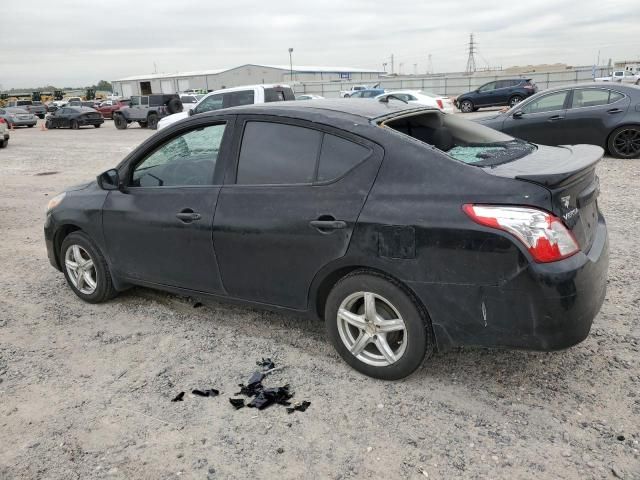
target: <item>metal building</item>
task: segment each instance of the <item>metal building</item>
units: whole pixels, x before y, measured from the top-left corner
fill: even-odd
[[[112,81],[113,89],[116,94],[126,98],[132,95],[142,95],[154,93],[173,93],[182,92],[192,89],[214,90],[237,86],[266,83],[283,83],[294,84],[298,82],[321,81],[340,81],[371,82],[385,73],[381,70],[376,70],[342,67],[294,66],[292,70],[286,65],[269,65],[248,64],[228,69],[209,70],[175,73],[150,74],[133,76]]]

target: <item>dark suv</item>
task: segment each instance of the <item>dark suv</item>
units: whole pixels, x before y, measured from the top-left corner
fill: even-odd
[[[517,78],[515,79],[503,79],[490,82],[485,84],[473,91],[458,96],[455,102],[457,107],[464,113],[475,111],[482,107],[505,106],[513,106],[528,97],[536,93],[539,89],[531,79]]]
[[[177,94],[152,94],[141,96],[132,96],[130,102],[130,106],[119,110],[113,113],[113,117],[114,123],[117,129],[126,129],[129,124],[133,122],[138,122],[141,128],[157,129],[158,121],[163,117],[183,111],[182,102]]]

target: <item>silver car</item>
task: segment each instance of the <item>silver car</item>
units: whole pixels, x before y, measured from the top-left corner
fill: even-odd
[[[0,108],[0,118],[3,118],[7,123],[9,127],[14,126],[22,126],[33,127],[37,122],[36,116],[23,109],[15,107],[8,107],[6,108]]]

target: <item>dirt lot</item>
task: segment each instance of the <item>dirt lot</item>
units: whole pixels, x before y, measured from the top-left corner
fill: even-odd
[[[373,380],[348,369],[325,339],[322,323],[217,303],[194,309],[192,300],[143,289],[132,289],[105,305],[86,305],[67,288],[62,274],[47,263],[42,230],[45,206],[49,198],[66,187],[92,177],[115,164],[152,132],[135,128],[117,132],[109,122],[101,128],[42,132],[37,128],[14,131],[8,150],[0,150],[0,389],[0,478],[77,479],[104,478],[269,478],[390,479],[394,478],[640,479],[640,248],[640,162],[607,158],[599,166],[602,188],[600,203],[610,227],[611,259],[608,295],[587,341],[569,350],[551,354],[467,349],[437,355],[408,380],[392,383]],[[284,368],[268,377],[267,385],[291,384],[296,399],[312,401],[305,413],[287,414],[284,408],[234,410],[227,400],[247,378],[261,357],[271,357]],[[196,398],[187,393],[183,402],[170,402],[179,391],[215,387],[223,392],[218,398]]]

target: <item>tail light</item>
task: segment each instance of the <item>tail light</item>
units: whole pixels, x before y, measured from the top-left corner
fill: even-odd
[[[535,88],[533,84],[529,83],[525,83],[523,87],[524,87],[524,89],[530,90],[534,90],[534,88]]]
[[[439,109],[444,109],[444,107],[443,103],[441,99],[436,99],[436,103],[437,103]]]
[[[0,124],[2,124],[6,123],[5,119],[0,117]]]
[[[545,263],[557,261],[573,255],[579,251],[579,247],[573,235],[565,226],[560,219],[549,213],[535,208],[491,205],[479,205],[465,204],[462,209],[472,220],[481,225],[505,231],[517,238],[528,250],[536,262]]]

